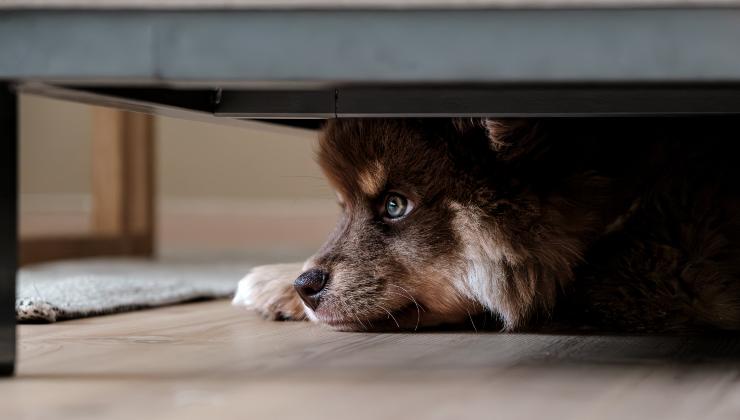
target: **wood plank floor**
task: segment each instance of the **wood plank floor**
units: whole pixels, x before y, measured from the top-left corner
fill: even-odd
[[[227,301],[213,301],[47,325],[21,325],[18,376],[0,381],[0,417],[4,419],[274,419],[278,418],[323,419],[405,418],[566,419],[740,419],[740,337],[636,337],[437,332],[406,334],[338,333],[307,323],[278,323],[263,321],[250,313],[230,307]]]

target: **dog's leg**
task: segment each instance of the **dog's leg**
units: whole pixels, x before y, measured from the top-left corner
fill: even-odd
[[[258,266],[253,269],[239,282],[237,292],[231,304],[244,307],[257,310],[264,318],[272,320],[306,320],[303,304],[293,286],[293,282],[302,272],[303,262],[294,264],[281,264]]]

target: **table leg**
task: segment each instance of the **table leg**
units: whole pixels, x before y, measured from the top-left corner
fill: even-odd
[[[15,298],[17,257],[17,161],[18,157],[17,142],[17,100],[16,95],[9,84],[0,82],[0,376],[13,375],[16,350]]]

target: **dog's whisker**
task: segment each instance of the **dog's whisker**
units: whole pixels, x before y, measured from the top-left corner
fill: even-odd
[[[382,305],[377,304],[374,306],[376,306],[385,311],[389,316],[395,323],[396,324],[398,329],[402,328],[400,326],[400,325],[397,320],[392,314],[389,310],[382,306]]]
[[[414,303],[417,310],[417,324],[415,329],[415,331],[418,326],[420,322],[420,309],[426,312],[426,310],[416,302],[413,298],[406,294],[402,294],[390,291],[385,291],[388,293],[403,297],[404,298],[408,300],[412,303]]]
[[[471,313],[466,309],[468,316],[473,328],[476,333],[478,332],[477,328],[473,320]]]
[[[365,331],[367,331],[367,328],[357,315],[353,312],[352,313],[353,317],[355,318]]]
[[[420,323],[420,313],[422,308],[420,306],[414,297],[404,288],[400,286],[391,283],[389,285],[400,288],[400,289],[404,291],[412,301],[415,304],[417,312],[417,321],[415,326],[414,331],[417,331]]]
[[[365,325],[356,314],[355,312],[350,310],[343,300],[339,302],[340,308],[340,312],[343,312],[344,314],[353,316],[364,330],[366,331],[369,329]]]
[[[426,312],[422,305],[419,305],[415,298],[414,298],[408,290],[400,286],[393,284],[389,284],[389,285],[400,288],[402,290],[403,290],[410,299],[417,307],[417,309],[421,309],[422,311]]]
[[[417,305],[417,321],[415,326],[414,331],[417,331],[420,323],[420,313],[418,303]]]
[[[477,334],[478,330],[475,324],[472,316],[468,308],[466,307],[464,302],[468,299],[459,291],[456,291],[456,296],[460,299],[461,305],[467,314],[473,328]],[[482,303],[478,302],[475,303],[480,306],[484,313],[485,313],[486,310]],[[483,327],[485,328],[485,316],[483,321],[484,323]]]
[[[411,303],[413,303],[413,300],[408,297],[408,295],[399,293],[397,292],[390,291],[386,291],[386,293],[391,294],[402,297],[403,298]]]
[[[365,320],[368,324],[369,325],[371,330],[374,330],[375,328],[370,318],[366,317]]]

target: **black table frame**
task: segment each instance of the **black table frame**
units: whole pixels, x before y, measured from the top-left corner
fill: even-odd
[[[0,83],[0,375],[11,375],[14,371],[14,362],[16,350],[15,309],[15,283],[17,260],[17,152],[17,95],[8,83]]]

